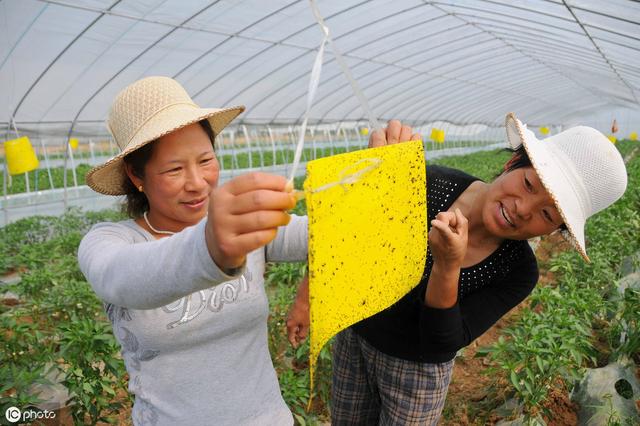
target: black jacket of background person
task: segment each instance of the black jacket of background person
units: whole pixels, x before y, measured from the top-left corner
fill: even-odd
[[[434,363],[452,360],[459,349],[468,345],[510,310],[531,293],[539,277],[536,259],[527,241],[505,240],[495,251],[482,261],[470,267],[461,269],[457,303],[450,308],[443,309],[424,306],[424,296],[433,263],[431,251],[427,249],[427,259],[423,277],[418,285],[391,307],[354,325],[353,329],[377,349],[386,354],[408,360]],[[471,183],[479,179],[460,171],[430,164],[427,168],[427,190],[428,227],[439,211],[446,211]]]

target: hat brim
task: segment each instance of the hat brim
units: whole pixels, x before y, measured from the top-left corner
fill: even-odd
[[[128,177],[125,172],[123,158],[130,153],[155,140],[174,131],[205,119],[209,121],[216,136],[235,118],[244,111],[245,106],[236,106],[222,109],[212,108],[199,108],[195,105],[179,104],[166,109],[153,116],[133,137],[127,144],[123,151],[103,164],[95,167],[86,174],[87,185],[97,192],[108,195],[123,195],[127,193],[125,184]]]
[[[516,117],[512,112],[506,115],[506,131],[508,141],[512,148],[517,148],[519,145],[523,145],[532,164],[542,184],[551,197],[567,228],[569,234],[564,236],[588,263],[590,261],[586,252],[584,229],[586,218],[582,210],[577,193],[572,183],[574,179],[570,176],[571,172],[568,168],[568,162],[562,160],[563,154],[550,148],[554,145],[548,141],[553,137],[543,140],[539,140],[532,131],[528,130]]]

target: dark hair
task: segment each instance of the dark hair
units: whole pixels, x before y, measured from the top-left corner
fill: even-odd
[[[525,145],[520,144],[517,148],[505,148],[505,151],[512,153],[511,159],[507,162],[503,171],[496,176],[496,178],[501,175],[512,171],[521,168],[528,167],[532,167],[532,163],[524,146]],[[569,231],[564,223],[558,228],[562,231]]]
[[[130,217],[134,219],[143,215],[143,213],[149,209],[149,202],[144,192],[140,192],[133,183],[127,176],[124,183],[126,199],[122,206],[122,211]],[[132,173],[136,176],[142,179],[144,178],[144,169],[147,163],[151,159],[153,152],[153,148],[158,139],[157,139],[123,157],[124,162],[132,168]],[[200,120],[199,123],[209,138],[214,147],[215,134],[208,119]]]
[[[516,148],[505,148],[505,151],[512,153],[512,157],[506,165],[503,173],[507,173],[517,169],[527,167],[531,167],[532,165],[531,161],[523,145],[520,145]],[[498,176],[502,174],[501,172]]]

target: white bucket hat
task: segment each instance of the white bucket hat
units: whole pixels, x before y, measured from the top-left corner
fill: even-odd
[[[126,193],[125,184],[128,178],[125,171],[123,158],[128,154],[165,135],[188,125],[207,119],[211,125],[213,131],[216,136],[235,118],[244,110],[244,106],[236,106],[228,108],[201,108],[195,104],[182,86],[176,81],[168,77],[148,77],[137,81],[128,86],[117,95],[110,110],[107,125],[121,152],[103,164],[91,169],[86,176],[87,184],[95,191],[109,195],[122,195]]]
[[[509,144],[514,148],[523,145],[543,185],[552,198],[569,232],[564,235],[580,253],[586,261],[590,261],[586,253],[584,228],[587,218],[612,204],[624,194],[627,184],[627,174],[623,159],[615,146],[598,130],[584,126],[577,126],[542,140],[537,139],[534,133],[518,120],[512,112],[506,115],[506,131]]]

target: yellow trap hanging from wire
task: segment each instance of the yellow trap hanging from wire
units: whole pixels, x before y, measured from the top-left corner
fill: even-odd
[[[309,222],[310,380],[312,390],[317,358],[321,349],[332,336],[353,324],[391,306],[420,282],[425,265],[427,242],[426,182],[424,149],[421,141],[413,141],[337,155],[312,161],[307,164],[307,176],[304,186]]]
[[[29,138],[26,136],[4,142],[4,147],[6,158],[7,168],[10,175],[19,175],[37,169],[39,166],[39,162],[33,147],[30,142]]]

